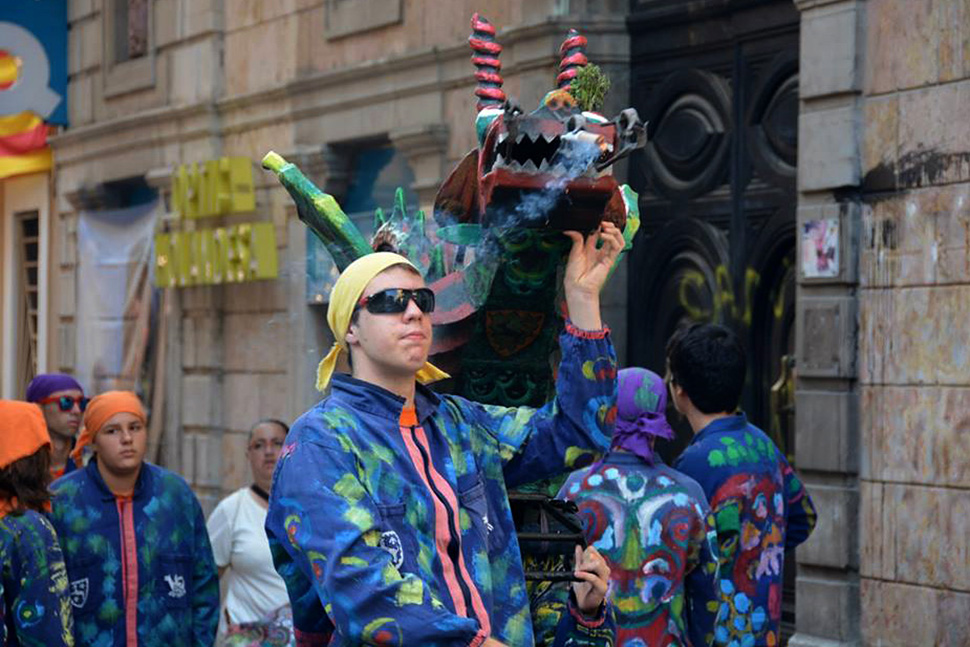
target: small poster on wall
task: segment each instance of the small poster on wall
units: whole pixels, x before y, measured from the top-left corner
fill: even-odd
[[[833,278],[839,276],[840,262],[839,256],[840,228],[838,218],[808,220],[803,224],[802,237],[802,269],[804,278]]]

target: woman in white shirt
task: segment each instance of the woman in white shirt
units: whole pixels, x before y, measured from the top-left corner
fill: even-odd
[[[264,527],[273,475],[288,429],[284,421],[265,419],[255,423],[250,432],[247,453],[252,472],[253,483],[233,493],[220,502],[209,518],[207,527],[220,577],[225,575],[224,590],[226,594],[219,630],[219,643],[233,645],[276,645],[292,643],[291,616],[289,601],[284,583],[275,570]]]

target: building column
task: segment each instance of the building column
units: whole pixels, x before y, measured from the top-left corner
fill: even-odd
[[[820,514],[814,534],[797,550],[796,633],[789,644],[793,647],[830,647],[860,644],[859,546],[867,539],[859,536],[859,467],[860,446],[857,371],[857,301],[859,234],[861,215],[861,95],[864,12],[863,0],[794,0],[801,13],[800,98],[798,165],[798,220],[796,436],[797,468]],[[810,237],[816,231],[818,243]]]
[[[407,159],[415,178],[412,188],[418,197],[420,207],[430,216],[433,211],[434,198],[447,173],[450,171],[447,158],[447,150],[449,133],[447,125],[434,123],[390,132],[390,139],[395,148]]]

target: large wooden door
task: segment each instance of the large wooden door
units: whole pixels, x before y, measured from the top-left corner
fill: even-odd
[[[728,1],[634,0],[631,18],[633,104],[648,123],[649,142],[644,154],[631,161],[630,183],[640,194],[642,228],[629,262],[629,364],[644,366],[663,374],[665,342],[678,326],[689,320],[723,323],[738,331],[746,345],[749,367],[742,404],[750,419],[772,436],[793,459],[794,445],[791,410],[787,405],[784,363],[794,352],[794,335],[799,16],[791,0],[740,0]],[[680,453],[691,437],[684,421],[678,423],[678,438],[660,449],[668,460]],[[794,611],[794,567],[788,569],[783,621],[791,631]]]

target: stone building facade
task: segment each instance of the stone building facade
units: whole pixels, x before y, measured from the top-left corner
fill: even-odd
[[[406,161],[414,203],[427,207],[452,166],[474,145],[474,83],[466,41],[470,14],[481,9],[499,29],[506,90],[530,110],[553,84],[560,43],[568,27],[578,26],[589,39],[589,56],[614,79],[606,113],[638,103],[638,93],[673,87],[659,72],[660,50],[670,52],[663,75],[687,72],[725,90],[699,105],[701,113],[739,89],[738,70],[771,70],[780,75],[761,122],[741,109],[725,122],[712,108],[707,146],[738,162],[689,195],[666,193],[622,168],[648,205],[697,216],[699,204],[745,205],[734,180],[746,159],[740,131],[772,141],[780,159],[773,173],[753,162],[755,204],[774,185],[791,220],[778,228],[791,269],[791,339],[781,335],[780,349],[795,361],[793,455],[821,513],[817,532],[797,553],[794,645],[970,645],[970,483],[968,313],[970,285],[970,4],[965,0],[704,0],[430,2],[426,0],[74,0],[70,1],[70,127],[55,139],[54,201],[45,235],[48,252],[45,369],[73,371],[78,357],[77,312],[86,288],[78,283],[78,214],[118,203],[118,188],[134,178],[167,197],[174,166],[231,156],[258,158],[271,148],[297,163],[319,184],[340,197],[357,181],[352,160],[376,146],[391,148]],[[275,224],[279,278],[245,284],[168,289],[160,304],[163,396],[156,459],[186,475],[207,506],[249,478],[244,458],[247,427],[260,416],[293,419],[314,401],[312,371],[329,344],[323,310],[308,291],[307,234],[275,178],[256,170],[257,207],[250,218]],[[606,314],[623,357],[637,360],[645,324],[637,265],[611,285]],[[820,272],[805,264],[807,232],[820,222],[834,235],[832,265]],[[702,231],[734,243],[757,229],[720,225],[716,212]],[[798,154],[781,116],[778,128],[769,123],[770,106],[782,113],[793,99]],[[746,293],[745,264],[726,260],[733,296]],[[734,69],[711,54],[717,48],[736,53]],[[740,300],[719,295],[716,275],[711,293],[722,309]],[[761,65],[767,49],[750,46],[763,41],[783,53]],[[768,372],[758,384],[765,402],[776,374]],[[662,234],[645,226],[643,245]],[[133,35],[142,5],[147,17]]]

